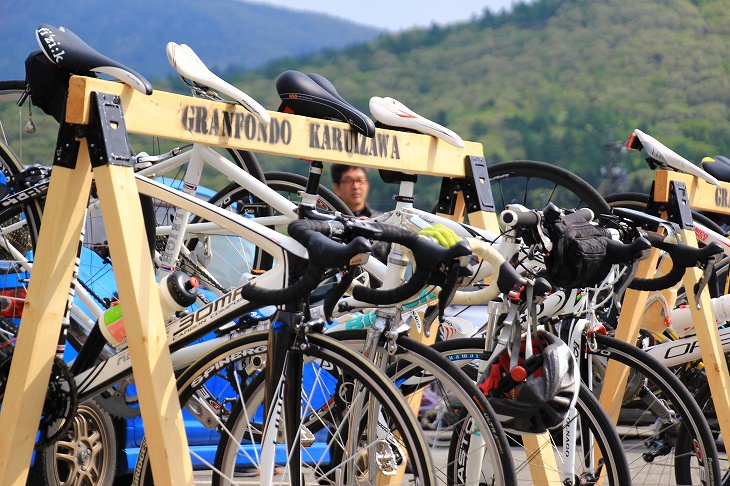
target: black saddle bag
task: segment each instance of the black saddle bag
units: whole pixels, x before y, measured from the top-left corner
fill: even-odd
[[[606,238],[600,229],[585,221],[582,215],[573,213],[565,216],[559,221],[552,225],[550,237],[553,244],[552,252],[546,256],[547,278],[553,285],[566,288],[578,288],[596,285],[606,277],[611,268],[611,264],[605,262],[606,250]]]
[[[45,113],[53,117],[60,123],[64,115],[70,75],[68,71],[60,69],[53,63],[39,50],[31,53],[25,61],[26,75],[26,81],[30,88],[30,97],[33,105],[39,108]]]

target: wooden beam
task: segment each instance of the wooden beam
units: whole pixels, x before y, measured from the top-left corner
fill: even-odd
[[[61,323],[68,299],[73,269],[79,246],[79,237],[84,219],[91,179],[90,166],[87,155],[76,172],[60,167],[54,169],[47,196],[44,217],[35,256],[35,263],[25,303],[0,417],[0,483],[4,485],[25,485],[42,410],[43,402],[48,390],[48,383],[61,329]],[[88,188],[84,190],[68,191],[68,187]],[[87,145],[82,144],[82,153]]]
[[[147,245],[140,245],[146,238],[140,202],[132,168],[110,165],[93,169],[116,278],[123,313],[129,351],[150,457],[156,484],[173,486],[194,484],[191,459],[170,354],[152,261]]]
[[[655,179],[655,201],[660,202],[667,202],[669,197],[670,183],[674,181],[684,182],[687,188],[691,209],[698,211],[709,211],[718,214],[730,215],[730,183],[722,182],[720,186],[715,186],[703,180],[687,174],[665,171],[657,171]]]
[[[261,125],[252,114],[240,106],[157,91],[148,97],[123,84],[85,77],[72,77],[67,105],[67,122],[81,124],[88,123],[88,110],[91,92],[95,91],[120,95],[126,126],[129,133],[139,133],[164,138],[311,160],[317,160],[436,176],[461,177],[465,175],[464,161],[466,156],[484,156],[481,143],[465,142],[465,147],[460,149],[432,136],[382,129],[378,129],[374,138],[359,137],[344,123],[275,112],[270,112],[272,120],[268,127]]]

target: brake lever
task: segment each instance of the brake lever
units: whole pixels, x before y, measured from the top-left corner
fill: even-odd
[[[453,298],[457,289],[457,284],[462,276],[462,267],[459,259],[452,262],[446,274],[445,280],[438,295],[438,306],[429,308],[424,316],[424,333],[426,337],[430,337],[431,327],[437,316],[439,319],[439,323],[443,322],[445,309],[449,304]]]
[[[639,259],[632,261],[631,269],[621,285],[613,295],[613,301],[615,306],[617,310],[620,310],[623,296],[631,282],[632,282],[638,271],[638,268],[640,261]]]
[[[341,297],[345,294],[350,285],[353,281],[359,268],[355,266],[350,266],[336,285],[325,293],[323,306],[324,320],[328,323],[332,322],[333,311]]]
[[[343,219],[343,222],[346,226],[351,234],[355,236],[362,236],[368,239],[374,239],[378,240],[382,234],[382,230],[373,226],[372,224],[365,220]]]
[[[715,266],[719,259],[719,257],[722,253],[711,256],[708,260],[703,272],[703,275],[697,285],[697,289],[694,295],[696,308],[700,309],[699,301],[701,293],[708,284]]]

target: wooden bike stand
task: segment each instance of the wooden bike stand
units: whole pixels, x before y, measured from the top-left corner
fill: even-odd
[[[25,485],[33,448],[64,312],[68,310],[69,292],[74,264],[77,257],[91,184],[93,167],[118,285],[120,299],[124,306],[125,324],[135,380],[139,393],[140,410],[144,421],[156,483],[172,486],[193,484],[192,468],[151,259],[148,249],[138,243],[145,240],[141,207],[136,187],[121,109],[118,96],[98,93],[89,97],[93,123],[81,128],[87,138],[76,144],[73,130],[66,139],[60,135],[37,248],[36,257],[0,417],[0,484]]]
[[[722,435],[728,437],[730,433],[730,378],[711,303],[710,295],[705,288],[697,297],[694,291],[702,276],[702,272],[697,267],[688,269],[683,278],[683,283],[686,293],[717,417]],[[682,243],[697,247],[697,241],[689,209],[706,210],[730,215],[728,208],[722,205],[730,188],[730,184],[724,183],[718,188],[694,176],[661,170],[656,173],[654,187],[654,200],[659,206],[673,204],[681,216],[680,222]],[[649,293],[627,289],[622,308],[630,310],[620,314],[615,337],[629,343],[635,343],[642,325],[642,317]],[[600,401],[616,423],[628,376],[628,368],[611,360],[606,370]],[[636,277],[653,278],[660,252],[653,248],[648,259],[641,262]]]
[[[486,167],[482,167],[481,161],[471,157],[466,165],[465,178],[459,179],[443,180],[438,207],[438,215],[456,220],[462,220],[465,213],[471,225],[497,233],[499,232],[498,222]],[[542,434],[527,434],[522,436],[522,442],[529,465],[531,477],[534,484],[549,485],[562,485],[555,458],[552,452],[552,445],[549,433]]]
[[[490,187],[481,143],[468,142],[460,149],[432,136],[382,129],[378,129],[374,138],[370,139],[358,136],[344,123],[269,111],[272,121],[268,127],[259,124],[251,113],[238,106],[157,91],[148,97],[118,83],[83,77],[72,77],[67,119],[80,124],[87,124],[92,92],[112,93],[120,96],[127,132],[176,140],[284,156],[299,159],[350,164],[368,168],[382,169],[464,180],[469,190],[465,196],[460,188],[453,193],[464,202],[460,210],[451,212],[454,218],[460,218],[465,207],[468,212],[471,224],[495,232],[499,231],[494,206],[488,207],[491,191],[487,197],[484,191]],[[553,484],[559,484],[555,459],[549,447],[549,435],[524,436],[526,447],[534,441],[533,456],[542,456],[535,462],[544,464],[544,468],[533,471],[535,481],[545,483],[548,479]]]

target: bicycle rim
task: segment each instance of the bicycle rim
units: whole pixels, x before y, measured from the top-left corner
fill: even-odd
[[[543,162],[524,160],[497,163],[488,167],[489,176],[497,213],[501,212],[507,204],[520,204],[525,206],[529,209],[543,209],[550,201],[561,208],[575,209],[587,207],[594,211],[596,215],[610,212],[610,208],[601,195],[588,183],[574,174],[560,167]]]
[[[604,478],[604,484],[621,485],[630,483],[630,475],[625,457],[616,432],[605,413],[592,395],[582,386],[576,404],[578,437],[592,437],[591,447],[585,447],[589,442],[582,440],[576,441],[576,453],[574,457],[575,478],[561,478],[561,480],[593,481],[597,478]],[[464,338],[438,342],[432,346],[447,358],[466,371],[472,378],[476,380],[477,369],[475,361],[482,358],[484,347],[484,338]],[[536,451],[527,450],[522,443],[521,437],[510,434],[511,447],[519,484],[535,484],[530,468],[530,459]],[[449,457],[456,457],[468,453],[469,441],[462,441],[463,433],[458,433],[450,445]],[[552,449],[558,467],[563,462],[560,458],[562,436],[559,429],[550,435],[547,446]],[[589,459],[595,445],[602,452],[603,460],[597,463],[598,458],[593,458],[593,463]],[[545,473],[552,474],[557,473],[551,469]],[[538,470],[544,466],[534,465]]]
[[[473,381],[434,349],[402,335],[397,341],[398,351],[386,369],[387,374],[411,404],[411,408],[419,411],[419,420],[424,433],[429,440],[440,484],[457,485],[480,485],[517,484],[508,440],[493,410]],[[331,332],[329,336],[353,349],[363,350],[367,331],[362,330]],[[448,458],[445,448],[457,430],[463,431],[471,446],[467,455]]]
[[[354,484],[373,484],[372,471],[381,471],[376,465],[384,466],[402,454],[407,454],[411,468],[397,484],[435,484],[431,461],[415,420],[403,399],[382,374],[360,356],[337,342],[319,335],[310,335],[304,354],[307,370],[302,386],[302,415],[299,428],[299,440],[310,442],[301,448],[302,462],[301,484],[333,484],[353,472],[357,480]],[[220,431],[218,448],[213,457],[192,456],[197,484],[239,484],[248,476],[255,476],[260,465],[260,448],[258,442],[263,425],[260,405],[265,395],[260,377],[267,346],[267,332],[243,336],[227,343],[202,358],[178,379],[181,402],[205,412],[213,427]],[[354,416],[346,407],[359,392],[364,392],[367,400],[374,400],[382,411],[380,424],[387,424],[382,436],[366,441],[367,422],[361,422],[363,415]],[[144,445],[135,472],[135,484],[152,485],[147,453]],[[277,454],[278,473],[274,483],[290,484],[285,449],[283,455]],[[360,433],[354,455],[343,457],[348,444],[353,444],[344,433],[353,422]],[[205,403],[195,398],[205,396]]]

